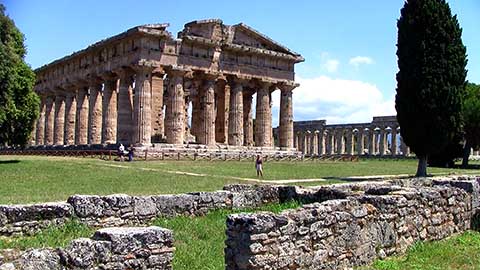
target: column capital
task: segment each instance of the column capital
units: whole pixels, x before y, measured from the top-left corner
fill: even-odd
[[[65,97],[66,95],[66,90],[64,88],[60,87],[56,87],[53,92],[56,98],[57,97]]]
[[[112,70],[111,72],[115,73],[120,79],[130,76],[131,76],[136,72],[130,67],[126,66],[116,69]]]
[[[107,81],[114,80],[118,78],[118,75],[114,72],[110,71],[108,72],[104,72],[99,75],[103,80],[103,81]]]
[[[236,76],[232,75],[227,77],[227,82],[234,85],[239,85],[243,86],[248,84],[250,81],[250,79],[245,77],[240,76]]]
[[[95,74],[96,75],[91,74],[93,75],[88,74],[90,75],[87,78],[88,86],[92,87],[95,86],[96,86],[103,83],[102,78]]]
[[[165,70],[168,76],[181,76],[183,77],[190,74],[188,73],[191,73],[191,70],[188,70],[176,67],[165,67],[164,71]],[[193,76],[192,77],[193,79]]]
[[[282,82],[277,84],[277,87],[282,91],[287,92],[294,91],[292,90],[299,86],[299,84],[292,81],[288,81],[290,82]]]
[[[133,65],[129,67],[135,71],[135,72],[139,72],[152,73],[152,72],[155,68],[156,67],[141,65]]]

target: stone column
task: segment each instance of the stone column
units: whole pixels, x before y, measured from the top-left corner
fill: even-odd
[[[57,94],[55,98],[55,112],[54,133],[54,144],[57,145],[63,145],[64,143],[64,136],[65,114],[65,97],[63,93],[57,93]]]
[[[359,130],[358,129],[357,138],[357,155],[362,156],[364,153],[364,130],[363,128]]]
[[[71,91],[66,93],[65,104],[65,114],[64,137],[64,144],[67,145],[74,145],[75,143],[75,128],[77,103],[76,100],[76,93]]]
[[[191,134],[195,137],[196,137],[196,141],[199,142],[200,140],[200,135],[202,116],[202,111],[201,94],[202,89],[200,86],[196,88],[195,94],[192,95],[192,92],[190,92],[192,104]]]
[[[375,139],[376,141],[375,131],[372,127],[369,131],[369,147],[368,152],[370,156],[376,155],[375,154]]]
[[[346,154],[351,156],[354,155],[354,137],[353,130],[350,128],[349,128],[346,133],[347,138],[346,139]]]
[[[117,140],[117,79],[114,75],[110,74],[104,76],[103,104],[102,107],[103,108],[102,115],[102,144],[115,144]]]
[[[206,145],[210,146],[215,145],[215,103],[215,76],[206,76],[206,77],[201,86],[201,91],[202,95],[200,100],[202,111],[201,123],[199,132],[199,142]]]
[[[133,132],[133,97],[132,93],[133,75],[132,71],[128,69],[123,69],[117,72],[119,78],[118,105],[117,128],[117,142],[127,145],[132,142]]]
[[[191,100],[190,99],[191,95],[191,91],[187,96],[185,91],[185,93],[184,100],[185,98],[184,107],[184,116],[185,114],[184,123],[184,137],[186,142],[190,140],[189,136],[193,135],[192,133],[192,129],[190,125],[193,124],[193,116],[190,123],[188,114]],[[197,138],[196,141],[197,142],[198,142]],[[201,129],[199,128],[198,128],[199,130]]]
[[[400,137],[401,143],[401,149],[403,156],[408,157],[410,154],[410,148],[404,143],[406,142],[404,142],[402,137]]]
[[[397,138],[397,130],[395,127],[393,130],[392,128],[391,139],[391,154],[392,156],[396,156],[398,151]]]
[[[102,86],[102,82],[95,78],[90,81],[89,94],[89,106],[88,129],[88,144],[101,144],[102,126],[102,92],[101,94]]]
[[[243,121],[244,129],[244,145],[247,146],[253,146],[254,142],[253,128],[252,109],[252,100],[253,96],[252,93],[248,93],[244,92],[243,97],[243,111],[244,123]]]
[[[343,139],[344,132],[343,129],[337,129],[336,134],[337,132],[337,154],[340,155],[344,154]]]
[[[151,145],[151,107],[152,103],[151,96],[151,76],[152,68],[143,66],[135,66],[135,95],[134,100],[133,123],[133,143],[136,145]],[[182,97],[181,103],[184,104],[183,95]],[[182,133],[183,131],[183,123],[182,125]]]
[[[76,122],[75,133],[75,145],[84,145],[88,144],[88,133],[89,111],[88,89],[82,86],[78,89],[77,94]]]
[[[53,96],[48,96],[46,99],[46,109],[45,120],[46,118],[45,125],[45,145],[53,145],[54,139],[54,121],[55,117],[54,116],[55,112],[54,107],[54,101]]]
[[[169,79],[168,94],[168,102],[166,110],[166,115],[165,132],[167,139],[167,143],[174,144],[183,144],[184,140],[184,133],[185,113],[184,109],[185,105],[184,96],[183,81],[183,77],[186,72],[179,70],[173,70],[168,72]]]
[[[295,86],[291,85],[280,85],[279,87],[281,92],[280,99],[280,103],[279,136],[279,143],[280,147],[291,148],[293,147],[293,103],[292,96],[293,90]]]
[[[319,144],[318,153],[320,156],[325,155],[326,151],[326,147],[325,136],[326,138],[325,130],[321,130],[319,133],[318,138]]]
[[[39,117],[37,121],[37,127],[36,125],[37,130],[36,137],[36,145],[44,145],[45,141],[45,123],[46,103],[46,98],[44,95],[40,95],[40,101],[41,99]]]
[[[386,131],[383,127],[380,131],[379,149],[379,152],[380,156],[384,156],[386,153]]]
[[[152,86],[151,84],[152,94],[152,136],[157,139],[163,138],[164,132],[164,117],[163,112],[164,100],[163,102],[164,92],[163,73],[157,73],[153,72],[152,75]]]
[[[317,129],[312,135],[312,146],[311,151],[312,155],[314,155],[318,156],[319,145],[318,141],[319,137],[319,132]]]
[[[474,151],[473,152],[474,157],[475,156],[479,156],[480,152],[480,151],[476,150]]]
[[[333,129],[330,129],[328,133],[328,145],[327,149],[328,151],[328,155],[333,155],[335,151],[335,133]]]
[[[33,124],[32,129],[29,136],[28,145],[31,146],[37,145],[36,144],[36,137],[37,125],[37,121],[34,121]]]
[[[244,137],[243,132],[243,83],[239,78],[235,78],[233,82],[233,86],[231,87],[229,113],[228,141],[228,145],[242,146]]]
[[[228,120],[229,112],[230,90],[230,86],[223,80],[218,80],[216,84],[217,100],[217,105],[216,126],[215,124],[216,132],[216,138],[217,142],[222,143],[228,143]]]
[[[295,135],[294,142],[294,146],[298,151],[299,147],[299,132],[296,132]]]
[[[310,130],[308,130],[303,133],[302,144],[302,150],[303,154],[308,155],[310,154],[308,150],[310,149],[310,134],[311,134]]]
[[[262,83],[257,91],[256,108],[255,136],[256,146],[263,147],[267,146],[271,146],[271,136],[270,136],[272,128],[271,110],[270,103],[270,84]]]

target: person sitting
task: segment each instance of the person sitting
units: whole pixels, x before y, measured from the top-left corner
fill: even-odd
[[[130,146],[128,148],[128,154],[129,162],[133,161],[134,153],[134,148],[132,144],[130,144]]]
[[[124,148],[123,144],[120,144],[119,148],[118,149],[118,154],[120,161],[124,161],[124,156],[125,146]]]

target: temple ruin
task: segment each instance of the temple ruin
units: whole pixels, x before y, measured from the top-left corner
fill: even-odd
[[[82,50],[34,70],[37,76],[35,90],[41,98],[40,116],[36,124],[35,145],[50,146],[133,144],[137,146],[150,147],[153,142],[179,146],[190,143],[214,147],[220,145],[240,147],[259,147],[263,149],[273,149],[271,97],[273,91],[281,91],[280,109],[279,150],[294,151],[292,91],[297,85],[294,81],[294,65],[305,60],[301,55],[290,50],[243,23],[229,26],[217,19],[188,22],[175,39],[167,30],[168,24],[153,24],[138,26],[94,44]],[[252,106],[256,106],[255,125],[253,119]],[[256,104],[252,104],[252,97],[256,93]],[[188,112],[191,105],[191,120]]]
[[[327,125],[326,120],[298,121],[294,122],[294,134],[295,132],[294,146],[305,155],[312,156],[346,155],[373,156],[410,156],[410,150],[408,146],[403,143],[400,134],[400,127],[395,116],[381,116],[373,118],[372,122],[368,123],[337,124]],[[275,129],[275,135],[277,135],[277,129]]]

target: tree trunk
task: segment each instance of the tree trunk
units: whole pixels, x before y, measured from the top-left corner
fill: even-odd
[[[418,156],[419,161],[418,164],[417,170],[416,177],[426,177],[427,175],[427,157],[426,155],[424,156]]]
[[[471,149],[471,145],[469,141],[467,140],[464,147],[463,152],[462,168],[467,168],[468,166],[469,158]]]

